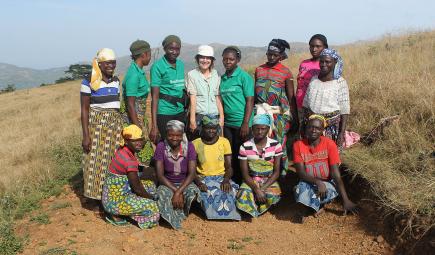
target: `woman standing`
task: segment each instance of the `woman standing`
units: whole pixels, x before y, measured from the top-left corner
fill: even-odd
[[[193,144],[187,141],[187,138],[184,132],[185,125],[181,122],[177,120],[170,120],[166,126],[166,131],[167,135],[165,139],[157,145],[154,157],[156,161],[156,169],[159,186],[157,190],[157,202],[161,217],[167,221],[173,228],[177,229],[181,228],[181,223],[188,215],[191,203],[199,193],[199,191],[195,184],[192,183],[196,174],[196,152]]]
[[[218,117],[221,128],[223,128],[224,122],[224,113],[219,91],[220,77],[214,67],[214,51],[212,47],[207,45],[202,45],[198,47],[198,52],[195,58],[198,66],[187,74],[187,78],[186,85],[190,100],[189,121],[189,140],[194,140],[200,136],[201,128],[201,123],[202,117],[206,115]]]
[[[119,111],[120,107],[119,80],[114,74],[116,66],[115,54],[112,49],[104,48],[97,52],[97,56],[93,59],[91,77],[82,81],[81,88],[81,119],[83,135],[82,145],[84,153],[83,158],[84,192],[84,196],[92,199],[101,200],[102,189],[105,178],[105,172],[108,168],[112,158],[121,141],[122,119]]]
[[[281,158],[281,170],[285,172],[288,168],[288,162],[286,145],[287,141],[287,134],[291,127],[297,131],[298,121],[294,91],[293,76],[288,68],[279,62],[287,58],[287,54],[285,53],[285,49],[290,49],[290,45],[285,40],[279,39],[273,39],[269,44],[267,52],[267,62],[255,69],[255,88],[256,96],[255,101],[257,114],[262,113],[266,113],[273,116],[273,124],[271,128],[272,133],[271,137],[283,145],[283,154]]]
[[[147,139],[149,134],[148,123],[146,116],[146,101],[150,90],[150,86],[147,80],[143,67],[149,64],[151,57],[151,49],[148,42],[141,40],[137,40],[131,44],[130,49],[132,61],[123,80],[123,106],[121,110],[124,121],[127,124],[133,124],[141,128]],[[149,143],[145,143],[145,145],[141,152],[138,152],[138,158],[141,165],[148,165],[150,158],[146,158],[147,151],[152,151],[152,148]],[[151,153],[148,157],[152,157]]]
[[[324,49],[320,55],[320,72],[318,77],[313,78],[308,87],[303,103],[305,120],[307,120],[310,115],[315,114],[322,115],[326,120],[327,125],[325,129],[325,135],[335,141],[340,150],[343,148],[344,139],[347,121],[350,110],[350,106],[349,91],[347,83],[345,79],[341,77],[343,66],[343,61],[336,51],[332,49]]]
[[[246,142],[241,146],[239,156],[243,178],[243,182],[237,195],[237,208],[249,214],[253,217],[257,217],[267,211],[273,205],[279,202],[281,193],[280,187],[277,181],[280,173],[280,159],[282,155],[282,147],[280,143],[268,137],[267,135],[271,126],[272,120],[269,114],[262,114],[254,116],[253,129],[254,138]]]
[[[233,154],[232,166],[234,167],[234,172],[233,179],[236,183],[240,183],[242,178],[237,157],[239,150],[241,144],[249,138],[250,134],[250,128],[252,124],[254,97],[254,82],[252,78],[248,73],[241,69],[238,65],[241,59],[241,53],[238,47],[234,46],[229,46],[223,50],[223,64],[226,70],[225,74],[221,75],[221,80],[220,91],[224,108],[224,135],[229,141],[231,145]]]
[[[181,47],[181,41],[179,37],[174,35],[169,35],[163,40],[162,44],[165,53],[164,56],[154,63],[151,68],[151,89],[152,99],[151,112],[152,122],[150,134],[150,138],[154,143],[158,143],[159,132],[162,139],[166,138],[166,123],[171,120],[178,120],[184,123],[186,117],[185,110],[186,104],[185,99],[184,63],[178,59]]]

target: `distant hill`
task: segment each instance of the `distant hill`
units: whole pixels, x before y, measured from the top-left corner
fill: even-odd
[[[9,84],[15,84],[17,89],[40,86],[42,83],[49,84],[53,83],[59,78],[65,76],[64,71],[68,69],[68,67],[63,67],[41,70],[29,68],[25,68],[3,63],[0,63],[0,89],[5,87]],[[241,65],[254,65],[259,64],[265,61],[265,57],[266,47],[241,46],[242,58]],[[180,59],[184,61],[186,72],[194,68],[196,65],[194,58],[197,52],[198,45],[184,43],[181,50]],[[217,43],[212,44],[215,50],[215,55],[216,59],[215,66],[220,74],[224,71],[221,58],[222,52],[226,45]],[[125,56],[117,58],[117,74],[124,74],[128,68],[131,61],[130,56]],[[291,50],[290,54],[298,53],[307,50],[307,44],[305,43],[293,42],[295,43],[291,43]],[[152,49],[153,59],[148,67],[144,69],[148,70],[155,59],[160,58],[163,54],[163,49],[160,47]],[[90,63],[88,61],[82,63]]]

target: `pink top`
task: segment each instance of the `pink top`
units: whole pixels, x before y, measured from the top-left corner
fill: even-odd
[[[299,68],[299,73],[297,77],[296,103],[298,109],[302,108],[304,98],[309,84],[313,76],[317,76],[320,72],[319,61],[315,61],[311,59],[307,59],[307,60],[302,61]]]

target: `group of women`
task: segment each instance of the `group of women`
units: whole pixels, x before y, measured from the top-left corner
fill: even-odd
[[[84,197],[102,201],[107,221],[115,225],[128,225],[127,218],[132,218],[142,229],[157,226],[160,216],[174,228],[179,229],[183,220],[187,217],[192,201],[199,201],[207,219],[241,220],[241,211],[256,218],[280,201],[281,191],[278,181],[280,174],[288,170],[287,138],[293,134],[300,134],[300,138],[293,145],[293,163],[301,180],[294,190],[295,200],[303,205],[301,218],[312,212],[319,213],[323,205],[341,194],[345,211],[355,211],[355,205],[348,198],[337,167],[340,163],[339,150],[343,145],[347,119],[350,109],[347,83],[341,76],[343,65],[341,58],[335,50],[328,48],[326,37],[317,33],[309,41],[312,58],[301,62],[297,79],[297,90],[294,94],[293,74],[280,62],[287,58],[286,50],[291,46],[283,39],[274,39],[269,43],[266,54],[267,62],[255,69],[254,79],[238,65],[242,57],[240,49],[235,46],[227,46],[221,55],[225,73],[219,76],[215,68],[214,48],[207,45],[200,46],[196,57],[197,67],[185,76],[184,63],[178,58],[181,48],[181,40],[175,35],[167,36],[162,43],[165,54],[152,64],[149,83],[142,68],[150,63],[151,49],[147,41],[137,40],[130,45],[132,61],[121,86],[118,78],[114,74],[116,59],[113,51],[106,48],[98,51],[92,65],[92,74],[83,80],[81,87],[81,115],[83,134],[83,147]],[[158,186],[150,180],[141,180],[139,170],[150,161],[140,156],[145,147],[154,152],[152,161],[158,181]],[[147,98],[151,91],[151,123],[145,116]]]

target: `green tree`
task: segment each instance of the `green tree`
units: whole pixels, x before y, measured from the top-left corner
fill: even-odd
[[[0,94],[5,93],[12,92],[16,90],[15,84],[8,84],[6,87],[0,90]]]
[[[69,68],[65,73],[66,74],[74,80],[81,79],[86,75],[90,74],[92,70],[92,66],[88,64],[72,64],[74,65],[70,65]]]

